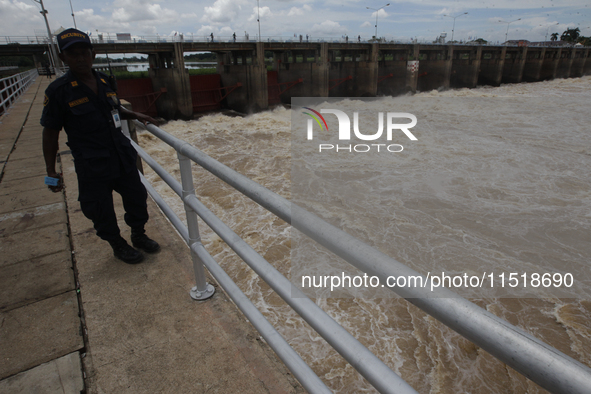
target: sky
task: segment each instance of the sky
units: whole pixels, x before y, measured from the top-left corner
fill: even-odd
[[[130,33],[135,37],[169,36],[182,33],[186,37],[205,40],[212,32],[217,40],[230,40],[234,32],[239,39],[249,33],[249,39],[257,39],[259,28],[256,14],[260,15],[260,29],[263,40],[309,35],[311,40],[320,39],[338,40],[346,36],[353,40],[370,38],[375,34],[376,16],[378,20],[378,37],[405,42],[415,38],[420,42],[432,42],[443,32],[447,33],[447,40],[451,39],[455,19],[454,39],[463,41],[479,38],[492,42],[504,42],[506,33],[509,39],[523,39],[542,42],[554,32],[561,33],[568,28],[580,28],[582,35],[591,36],[591,0],[524,0],[456,1],[422,0],[394,1],[385,7],[388,1],[334,0],[319,1],[305,0],[258,0],[238,0],[123,0],[98,2],[89,0],[43,0],[52,32],[61,27],[74,27],[70,1],[78,29],[91,33]],[[40,4],[32,0],[0,0],[0,40],[5,41],[6,37],[46,35],[46,28],[40,11]],[[375,10],[382,8],[377,15]]]

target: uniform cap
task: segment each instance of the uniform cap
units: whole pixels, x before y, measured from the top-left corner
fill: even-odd
[[[83,43],[87,44],[92,49],[92,44],[88,35],[85,33],[76,29],[71,28],[63,31],[57,35],[57,42],[61,53],[62,52],[72,45],[78,43]]]

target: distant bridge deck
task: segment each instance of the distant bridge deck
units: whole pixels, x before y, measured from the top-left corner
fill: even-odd
[[[171,40],[169,37],[151,40],[92,40],[96,52],[101,54],[112,53],[138,53],[145,54],[163,52],[174,52],[176,44],[182,44],[184,52],[221,52],[254,50],[257,42],[250,40],[246,42],[238,40],[234,42],[222,41],[200,41],[188,39],[180,40]],[[360,42],[352,39],[347,42],[336,40],[331,41],[303,40],[288,39],[284,41],[272,40],[263,42],[265,50],[273,51],[296,50],[312,50],[318,48],[319,44],[327,43],[330,50],[346,49],[351,50],[366,50],[374,44],[368,41]],[[423,49],[435,50],[451,46],[459,49],[466,50],[479,47],[492,50],[507,47],[519,48],[517,44],[507,45],[441,44],[423,43],[378,43],[378,50],[393,50],[414,48],[418,46]],[[26,55],[44,53],[47,49],[47,42],[40,42],[36,39],[18,38],[12,42],[0,45],[0,55],[5,56],[22,54]],[[531,48],[566,48],[561,44],[554,44],[543,47],[536,46]]]

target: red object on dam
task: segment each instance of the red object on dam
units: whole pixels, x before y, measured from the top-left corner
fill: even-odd
[[[118,88],[117,92],[120,98],[131,103],[133,110],[151,116],[157,116],[156,100],[166,91],[155,92],[153,91],[152,80],[149,78],[140,78],[138,79],[130,79],[117,81]]]
[[[221,87],[221,78],[219,74],[211,74],[207,75],[200,75],[190,76],[191,95],[193,106],[193,112],[205,112],[220,109],[223,99],[234,90],[242,86],[241,83],[226,87]],[[135,111],[152,116],[157,116],[157,111],[156,102],[161,95],[167,93],[164,88],[157,92],[153,91],[152,79],[148,78],[118,80],[118,94],[120,98],[129,101]]]

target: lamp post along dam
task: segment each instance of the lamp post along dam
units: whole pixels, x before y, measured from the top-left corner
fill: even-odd
[[[263,111],[276,104],[290,103],[292,97],[363,97],[392,96],[436,89],[471,88],[484,85],[498,86],[502,83],[534,82],[559,78],[571,78],[591,74],[590,48],[581,46],[565,47],[416,44],[299,42],[237,42],[233,43],[199,42],[123,42],[94,42],[97,54],[132,53],[147,54],[149,64],[148,79],[119,81],[119,96],[131,102],[135,110],[172,119],[190,119],[194,113],[218,109],[223,106],[239,112],[248,113]],[[217,54],[216,74],[190,77],[183,57],[185,52],[212,52]],[[20,54],[45,52],[47,45],[0,46],[0,53]]]

